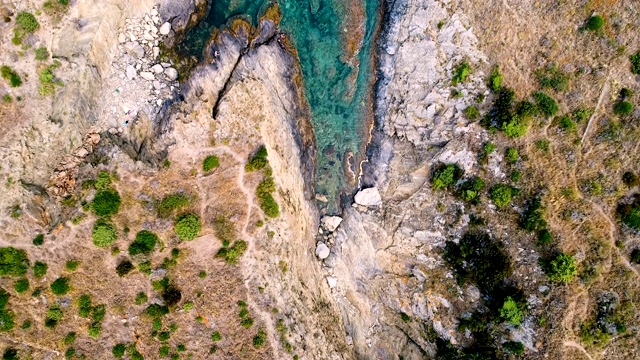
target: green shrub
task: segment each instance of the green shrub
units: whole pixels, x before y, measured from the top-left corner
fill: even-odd
[[[559,253],[558,255],[543,264],[543,269],[551,281],[558,282],[568,283],[572,281],[575,276],[578,272],[575,260],[572,256],[564,253]]]
[[[174,211],[179,210],[186,207],[190,204],[190,199],[186,194],[174,194],[168,195],[164,197],[157,207],[158,215],[161,217],[168,217],[172,215]]]
[[[120,344],[116,344],[112,349],[112,353],[115,358],[121,358],[124,356],[126,349],[126,348],[125,344],[119,343]]]
[[[34,276],[35,278],[39,278],[43,277],[46,273],[48,269],[48,265],[44,262],[36,261],[34,264],[33,268]]]
[[[630,56],[631,68],[632,73],[638,75],[640,74],[640,50],[634,54]]]
[[[26,292],[29,288],[29,283],[28,279],[24,278],[17,280],[14,284],[14,290],[18,293],[22,293]]]
[[[158,351],[159,351],[159,356],[162,357],[168,357],[170,353],[170,348],[168,345],[164,345],[160,347]]]
[[[440,163],[434,172],[432,178],[432,185],[434,190],[445,189],[455,184],[463,175],[464,171],[456,164],[448,164]]]
[[[5,308],[6,306],[10,297],[10,295],[4,288],[0,287],[0,310],[6,309]]]
[[[247,317],[245,318],[243,318],[240,323],[244,328],[249,328],[253,325],[254,321],[253,318]]]
[[[11,311],[6,309],[0,308],[0,332],[6,332],[12,330],[15,326],[15,314]]]
[[[630,257],[631,262],[635,263],[636,264],[640,264],[640,249],[635,249],[631,252]]]
[[[177,217],[175,224],[175,231],[178,236],[181,240],[192,240],[197,237],[200,232],[202,228],[201,218],[197,215],[192,213],[186,213]]]
[[[458,281],[461,285],[470,280],[474,282],[481,290],[487,293],[492,293],[494,289],[503,283],[505,278],[509,276],[513,272],[513,267],[508,253],[504,250],[504,246],[502,242],[494,240],[489,234],[482,232],[469,232],[464,234],[458,245],[450,240],[446,243],[444,255],[445,262],[454,269]]]
[[[74,332],[68,332],[63,341],[65,345],[69,345],[73,344],[76,339],[76,333]]]
[[[53,304],[55,305],[50,306],[46,313],[45,320],[45,326],[50,328],[54,328],[62,318],[63,314],[62,310],[58,304]]]
[[[69,347],[65,352],[65,359],[71,359],[76,355],[76,351],[75,348],[71,347]]]
[[[70,289],[70,282],[68,278],[64,277],[61,277],[57,279],[50,285],[51,291],[52,289],[53,294],[61,296],[67,294]]]
[[[0,276],[16,276],[20,277],[25,275],[30,265],[28,260],[27,253],[23,250],[12,247],[2,247],[0,250]]]
[[[260,207],[267,217],[274,218],[279,217],[279,206],[271,194],[264,194],[260,199]]]
[[[627,88],[622,88],[619,93],[620,99],[623,100],[630,98],[633,96],[633,91]]]
[[[50,55],[50,54],[45,46],[43,46],[36,49],[35,50],[35,59],[39,61],[44,61],[49,59]]]
[[[219,167],[219,159],[217,156],[213,155],[209,155],[204,159],[203,164],[203,170],[204,172],[208,172],[214,169],[215,168]]]
[[[248,163],[245,166],[245,171],[250,172],[260,170],[264,168],[268,163],[267,155],[267,151],[265,147],[261,146],[253,157],[250,158]]]
[[[493,203],[500,208],[505,207],[511,203],[512,196],[517,194],[514,188],[506,184],[498,184],[494,186],[489,190],[489,196]]]
[[[551,232],[547,229],[546,229],[539,231],[538,238],[538,244],[539,246],[543,246],[547,245],[551,243],[553,239]]]
[[[614,107],[614,112],[615,114],[623,116],[628,115],[632,113],[634,109],[634,105],[631,103],[627,101],[619,101]]]
[[[503,123],[501,130],[510,138],[518,138],[523,136],[527,133],[529,124],[525,119],[519,116],[515,115],[507,122]]]
[[[475,120],[480,117],[480,112],[476,106],[470,106],[466,108],[465,107],[464,113],[465,117],[470,120]]]
[[[100,336],[102,329],[102,327],[100,323],[94,322],[95,323],[91,323],[88,329],[88,334],[91,338],[96,339]]]
[[[146,314],[154,318],[158,318],[163,316],[169,313],[169,309],[166,305],[152,304],[146,308],[145,313]]]
[[[40,26],[37,20],[34,15],[28,12],[22,11],[17,14],[16,20],[16,24],[18,28],[26,33],[31,33],[37,31]]]
[[[546,153],[548,153],[550,149],[550,141],[546,139],[537,139],[534,144],[536,148]]]
[[[467,61],[463,61],[459,64],[458,64],[454,71],[454,73],[452,79],[452,85],[455,86],[466,81],[469,76],[471,71],[471,67]]]
[[[514,164],[512,163],[516,163],[519,157],[518,151],[514,148],[507,148],[505,151],[505,157],[508,162]]]
[[[545,209],[540,198],[536,197],[530,201],[526,209],[522,214],[520,222],[520,226],[526,230],[531,231],[541,231],[547,229],[547,222],[545,219]]]
[[[569,116],[562,116],[558,121],[558,126],[564,130],[568,132],[574,132],[576,129],[576,125],[573,121]]]
[[[558,92],[566,91],[569,87],[569,75],[559,70],[555,64],[545,69],[540,69],[536,71],[536,75],[541,87],[544,88],[551,88]]]
[[[112,183],[110,172],[102,170],[104,171],[99,171],[98,175],[96,179],[93,183],[93,187],[97,190],[104,190],[110,188]]]
[[[512,182],[516,182],[519,181],[522,175],[520,171],[516,169],[514,169],[510,174],[510,179]]]
[[[247,246],[246,242],[242,240],[238,240],[230,247],[224,247],[220,249],[216,255],[216,257],[224,259],[226,263],[231,264],[236,264],[239,258],[243,255],[246,250]]]
[[[508,352],[515,355],[522,355],[524,352],[524,345],[520,342],[512,341],[509,341],[502,343],[503,348]]]
[[[120,207],[121,202],[121,198],[118,192],[114,189],[109,188],[97,192],[92,203],[92,207],[95,213],[99,216],[107,216],[112,215],[117,213]]]
[[[127,274],[135,268],[131,261],[127,260],[122,260],[116,267],[116,273],[121,277],[125,276]]]
[[[42,234],[38,234],[32,241],[32,242],[35,246],[39,246],[43,244],[44,240],[44,235]]]
[[[511,296],[507,297],[499,311],[502,319],[512,325],[517,326],[521,324],[523,315],[521,310],[516,302]]]
[[[19,360],[18,353],[18,352],[16,349],[12,348],[7,348],[3,353],[2,359],[5,360]]]
[[[134,241],[129,246],[128,251],[130,255],[144,254],[148,254],[152,252],[158,240],[157,234],[146,230],[142,230],[137,233]]]
[[[58,68],[61,64],[59,61],[55,60],[53,64],[46,67],[39,72],[39,78],[40,84],[39,91],[40,95],[45,96],[50,95],[55,93],[55,86],[58,85],[62,86],[64,84],[58,79],[57,79],[53,71]]]
[[[480,177],[476,177],[467,180],[460,185],[459,192],[460,196],[463,200],[471,203],[477,205],[480,201],[481,190],[484,188],[484,182]]]
[[[596,31],[601,30],[601,29],[604,25],[604,20],[601,16],[597,15],[592,15],[587,21],[585,25],[585,28],[590,31]]]
[[[211,338],[213,342],[221,341],[222,337],[219,331],[215,331],[212,335]]]
[[[591,111],[589,109],[585,108],[579,108],[574,111],[572,115],[573,118],[576,123],[580,123],[584,121],[588,120],[591,115]]]
[[[80,263],[80,261],[78,260],[69,260],[65,263],[65,267],[67,270],[74,271],[76,270]]]
[[[138,292],[135,299],[135,303],[136,305],[140,305],[144,304],[148,301],[148,297],[145,292],[140,291],[142,292]]]
[[[534,93],[533,96],[536,102],[538,108],[542,113],[548,117],[555,115],[559,110],[557,102],[549,95],[543,92],[539,91]]]
[[[103,219],[98,219],[94,225],[92,232],[92,237],[94,245],[102,248],[111,246],[117,238],[117,234],[116,229],[114,224]]]
[[[0,68],[0,72],[2,76],[5,80],[8,80],[11,87],[19,87],[22,83],[20,76],[9,67],[5,65],[1,67]]]
[[[488,80],[488,86],[491,91],[495,93],[497,93],[500,89],[502,84],[503,78],[499,71],[499,69],[496,65],[492,70]]]
[[[79,316],[84,317],[89,317],[93,309],[91,300],[91,296],[87,294],[83,294],[79,297],[78,302]]]
[[[254,347],[259,347],[263,346],[266,340],[267,336],[266,330],[265,332],[264,329],[260,329],[258,332],[258,333],[253,339],[253,343]]]
[[[611,337],[609,333],[604,329],[594,320],[589,320],[581,325],[579,334],[581,341],[585,344],[601,348],[605,346],[610,341]]]

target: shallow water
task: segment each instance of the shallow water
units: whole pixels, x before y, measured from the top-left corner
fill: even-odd
[[[356,185],[353,178],[345,175],[344,166],[345,155],[354,153],[357,160],[362,160],[363,142],[366,138],[368,124],[372,121],[371,98],[373,71],[373,46],[375,33],[380,21],[380,0],[279,0],[282,16],[280,28],[290,36],[298,51],[302,70],[305,92],[310,105],[318,149],[318,162],[316,192],[327,196],[329,200],[326,211],[330,213],[337,213],[340,191],[350,193]],[[231,17],[244,16],[255,26],[260,15],[274,1],[260,0],[249,1],[243,0],[214,0],[206,21],[190,34],[185,43],[197,51],[201,49],[209,35],[211,28],[224,26]]]

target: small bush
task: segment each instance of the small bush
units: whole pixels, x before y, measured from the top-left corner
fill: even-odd
[[[62,318],[63,314],[62,310],[58,304],[54,304],[47,310],[45,318],[45,326],[50,328],[54,328]]]
[[[543,269],[551,281],[567,283],[571,282],[578,272],[575,260],[572,256],[564,253],[561,253],[556,256],[544,264]]]
[[[114,224],[103,219],[98,219],[94,225],[92,232],[92,239],[95,246],[104,248],[112,245],[117,238],[117,234],[116,229]]]
[[[631,262],[635,263],[636,264],[640,264],[640,249],[635,249],[631,252],[630,257]]]
[[[35,51],[35,59],[39,61],[44,61],[49,59],[50,55],[46,47],[43,46],[38,48]]]
[[[39,72],[39,78],[40,84],[39,91],[40,95],[44,96],[51,95],[55,93],[55,86],[58,85],[62,86],[64,84],[58,79],[57,79],[53,71],[61,65],[60,61],[55,60],[53,64],[46,67]]]
[[[38,234],[32,241],[35,246],[39,246],[43,244],[44,240],[44,235],[42,234]]]
[[[520,222],[520,226],[526,230],[531,231],[544,231],[547,227],[547,222],[545,219],[545,209],[540,198],[537,197],[530,201],[526,209],[522,214]]]
[[[511,118],[508,122],[503,123],[501,130],[510,138],[518,138],[523,136],[527,133],[528,129],[528,121],[527,121],[521,117],[516,115]]]
[[[80,263],[80,261],[78,260],[69,260],[65,263],[65,267],[67,270],[74,271],[76,270]]]
[[[508,341],[502,344],[502,345],[505,350],[510,353],[516,355],[522,355],[524,352],[524,345],[520,342],[512,341]]]
[[[496,65],[492,70],[488,80],[488,86],[491,91],[495,93],[497,93],[500,89],[502,84],[503,78],[499,71],[499,69]]]
[[[561,116],[558,122],[558,126],[564,130],[568,132],[572,132],[576,130],[576,125],[573,121],[569,116]]]
[[[516,169],[510,173],[510,179],[512,182],[516,182],[519,181],[522,175],[520,171]]]
[[[534,144],[536,148],[546,153],[548,153],[550,149],[550,141],[546,139],[537,139]]]
[[[137,233],[134,241],[129,246],[128,251],[130,255],[144,254],[148,254],[152,252],[158,240],[157,234],[146,230],[142,230]]]
[[[498,184],[494,186],[489,190],[489,196],[495,205],[501,208],[505,207],[511,203],[512,197],[514,195],[516,195],[513,187],[505,184]]]
[[[158,318],[163,316],[169,313],[169,309],[166,305],[152,304],[146,308],[145,313],[146,314],[154,318]]]
[[[36,261],[34,264],[33,268],[34,276],[35,278],[39,278],[43,277],[46,273],[48,269],[48,265],[44,262]]]
[[[565,73],[559,70],[555,64],[545,69],[539,69],[536,73],[537,78],[542,88],[551,88],[557,92],[561,92],[566,91],[569,87],[569,76]]]
[[[244,328],[249,328],[253,325],[254,321],[253,318],[247,317],[245,318],[243,318],[240,323]]]
[[[246,250],[247,246],[246,242],[242,240],[239,240],[234,243],[232,247],[224,247],[220,249],[216,255],[216,257],[224,259],[226,263],[231,264],[236,264],[239,258],[243,255]]]
[[[475,120],[480,117],[480,112],[476,106],[469,106],[464,110],[464,114],[467,119],[471,120]]]
[[[591,115],[591,111],[589,109],[585,108],[579,108],[574,111],[572,115],[573,118],[576,123],[580,123],[584,121],[588,120]]]
[[[621,100],[624,100],[632,97],[633,95],[633,91],[627,88],[622,88],[619,93],[619,96]]]
[[[78,335],[74,332],[68,332],[63,341],[65,345],[69,345],[73,344],[76,339],[76,335]]]
[[[599,31],[604,25],[604,20],[601,16],[597,15],[592,15],[587,21],[585,25],[585,28],[590,31]]]
[[[14,290],[18,293],[22,293],[26,292],[29,288],[29,283],[28,279],[24,278],[17,280],[14,284]]]
[[[478,177],[474,177],[476,178],[469,179],[462,183],[459,190],[460,197],[465,201],[469,202],[475,205],[477,205],[480,201],[481,190],[484,188],[484,181]]]
[[[168,217],[172,215],[174,211],[179,210],[189,205],[190,201],[189,197],[184,194],[171,194],[164,197],[157,207],[158,215],[161,217]]]
[[[215,168],[219,167],[219,159],[217,156],[213,155],[209,155],[204,159],[203,164],[203,170],[204,172],[208,172],[214,169]]]
[[[2,359],[5,360],[19,360],[18,353],[18,352],[16,349],[12,348],[7,348],[3,353]]]
[[[16,24],[18,28],[26,33],[31,33],[37,31],[40,26],[37,20],[34,15],[28,12],[22,11],[17,14],[16,20]]]
[[[221,341],[222,337],[219,331],[215,331],[212,335],[211,338],[213,342]]]
[[[136,294],[135,303],[136,305],[140,305],[144,304],[148,301],[148,297],[145,292],[138,292],[137,296]]]
[[[265,194],[259,198],[260,202],[260,207],[267,217],[274,218],[279,217],[279,206],[271,194]]]
[[[78,302],[79,316],[84,317],[89,317],[93,308],[92,305],[91,296],[87,294],[83,294],[79,297]]]
[[[201,218],[197,215],[192,213],[181,214],[176,220],[175,225],[175,231],[178,236],[181,240],[192,240],[197,237],[200,232],[202,228]]]
[[[466,81],[469,76],[471,71],[471,67],[467,61],[463,61],[458,65],[454,71],[454,73],[452,79],[452,85],[455,86]]]
[[[456,164],[448,164],[440,163],[434,172],[432,178],[432,185],[434,190],[445,189],[455,184],[463,175],[464,171]]]
[[[124,356],[126,349],[126,348],[125,344],[119,343],[120,344],[116,344],[112,349],[112,353],[115,358],[121,358]]]
[[[248,172],[256,171],[265,168],[268,163],[267,155],[267,151],[265,147],[261,146],[253,157],[250,158],[248,163],[245,166],[245,171]]]
[[[548,117],[555,115],[559,110],[557,102],[549,95],[543,92],[534,92],[533,96],[536,102],[537,106],[542,113]]]
[[[9,67],[5,65],[5,66],[0,67],[0,71],[2,78],[9,81],[10,86],[13,87],[18,87],[22,85],[22,81],[19,75],[15,72]]]
[[[266,340],[267,336],[266,330],[265,332],[264,329],[260,329],[258,332],[258,333],[253,339],[253,343],[254,347],[259,347],[263,346]]]
[[[116,269],[116,273],[121,277],[125,276],[127,274],[135,268],[131,261],[127,260],[123,260],[117,265]]]
[[[512,325],[516,326],[520,325],[522,320],[523,314],[515,300],[509,296],[504,302],[500,310],[500,315],[502,319]]]
[[[117,213],[120,207],[121,199],[119,193],[114,189],[105,189],[97,192],[92,203],[92,207],[95,213],[99,216],[109,216]]]
[[[611,337],[609,333],[604,329],[594,320],[589,320],[581,325],[579,333],[580,338],[582,343],[592,346],[599,347],[603,347],[609,342]]]
[[[514,148],[507,148],[505,152],[505,157],[508,162],[514,164],[512,163],[516,163],[519,157],[518,151]]]
[[[64,277],[61,277],[57,279],[50,285],[50,287],[53,293],[54,294],[59,296],[67,294],[70,289],[70,282],[68,278]]]
[[[539,246],[543,246],[547,245],[551,243],[553,239],[552,235],[548,229],[543,229],[545,230],[540,231],[538,235],[538,244]]]
[[[634,54],[630,56],[631,67],[631,71],[633,74],[640,75],[640,50]]]
[[[0,250],[0,276],[16,276],[20,277],[25,275],[30,265],[26,252],[23,250],[12,247],[2,247]]]
[[[614,107],[614,112],[615,114],[623,116],[628,115],[632,113],[634,109],[634,105],[631,103],[627,101],[619,101]]]

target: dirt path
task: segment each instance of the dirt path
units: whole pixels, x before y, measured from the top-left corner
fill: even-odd
[[[590,118],[582,138],[581,141],[581,148],[587,138],[590,129],[593,121],[597,115],[598,111],[600,108],[603,100],[606,95],[609,91],[610,86],[609,81],[609,79],[607,78],[600,94],[597,104]]]
[[[590,360],[594,360],[588,352],[579,344],[574,341],[566,341],[562,343],[564,344],[563,345],[567,347],[571,347],[579,350]]]

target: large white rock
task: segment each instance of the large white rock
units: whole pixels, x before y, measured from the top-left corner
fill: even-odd
[[[155,79],[154,74],[150,72],[140,72],[140,75],[143,79],[151,81]]]
[[[327,283],[330,288],[335,288],[337,285],[337,278],[331,276],[327,276],[326,279]]]
[[[319,242],[316,248],[315,254],[320,260],[324,260],[325,259],[329,256],[330,252],[330,250],[327,246],[327,245],[321,242]]]
[[[160,28],[159,31],[161,35],[168,35],[171,29],[171,25],[169,22],[165,22]]]
[[[335,216],[326,216],[322,218],[323,227],[330,232],[334,232],[343,220],[341,217]]]
[[[361,190],[356,194],[354,199],[357,204],[364,206],[378,206],[382,204],[381,196],[377,188],[373,187],[374,188],[369,188]]]
[[[160,74],[164,72],[164,68],[159,64],[155,64],[152,68],[153,72],[157,74]]]
[[[178,72],[176,69],[169,67],[164,70],[164,72],[167,77],[170,81],[174,81],[178,79]]]

